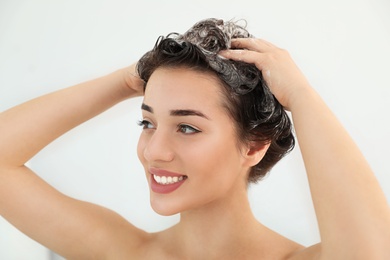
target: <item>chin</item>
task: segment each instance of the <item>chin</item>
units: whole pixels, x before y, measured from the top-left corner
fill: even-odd
[[[169,205],[169,203],[165,203],[161,201],[151,200],[150,203],[151,206],[154,211],[155,212],[160,215],[163,216],[171,216],[180,213],[182,210],[177,207],[173,206],[174,205]]]

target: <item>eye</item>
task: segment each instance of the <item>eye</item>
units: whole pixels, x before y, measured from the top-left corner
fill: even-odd
[[[201,131],[195,128],[188,125],[182,124],[178,126],[178,131],[184,134],[193,134],[201,132]]]
[[[152,123],[146,120],[140,120],[136,123],[140,126],[142,126],[143,129],[153,129],[154,127]]]

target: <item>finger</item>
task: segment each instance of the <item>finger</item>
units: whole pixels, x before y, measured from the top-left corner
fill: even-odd
[[[254,51],[263,52],[269,51],[271,49],[277,47],[272,44],[266,41],[261,39],[251,38],[235,38],[237,39],[232,39],[231,44],[231,48],[246,49]]]
[[[262,64],[265,57],[265,54],[262,53],[257,51],[245,50],[224,50],[219,53],[219,55],[231,60],[240,61],[247,63],[254,64],[259,70],[263,70],[264,69]]]

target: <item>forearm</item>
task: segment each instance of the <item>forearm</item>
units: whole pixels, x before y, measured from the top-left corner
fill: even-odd
[[[133,94],[131,90],[125,86],[126,82],[121,74],[124,71],[117,71],[106,76],[83,83],[48,94],[29,101],[13,108],[0,114],[0,165],[17,166],[22,165],[49,143],[69,130],[93,117],[119,102],[129,97]]]
[[[368,246],[372,243],[379,244],[386,241],[382,238],[388,238],[390,221],[389,216],[389,210],[386,199],[375,177],[368,164],[356,145],[337,119],[314,90],[309,88],[298,94],[301,96],[295,98],[290,107],[298,140],[304,160],[321,234],[322,242],[325,248],[332,250],[346,250],[348,246],[357,249],[360,244]]]

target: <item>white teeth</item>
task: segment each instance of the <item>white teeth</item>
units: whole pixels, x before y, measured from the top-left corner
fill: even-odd
[[[158,183],[161,184],[166,185],[176,183],[183,180],[184,179],[183,176],[177,177],[178,176],[173,177],[169,176],[161,176],[153,175],[154,180]]]

